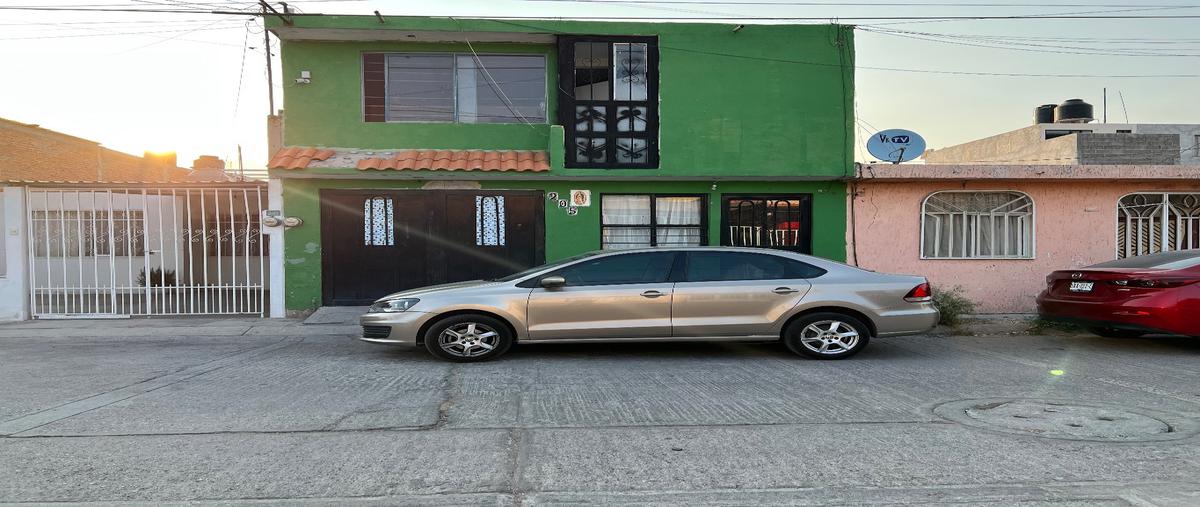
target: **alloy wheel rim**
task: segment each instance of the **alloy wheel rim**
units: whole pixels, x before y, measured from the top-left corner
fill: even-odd
[[[800,331],[800,340],[804,347],[814,352],[825,355],[834,355],[846,352],[853,349],[860,342],[860,335],[854,327],[844,322],[836,320],[824,320],[809,324]]]
[[[447,353],[459,357],[476,357],[487,353],[495,349],[498,344],[500,337],[499,333],[491,327],[477,322],[464,322],[449,327],[443,331],[438,338],[439,347]]]

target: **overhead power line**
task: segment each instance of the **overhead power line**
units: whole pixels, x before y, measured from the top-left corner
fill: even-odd
[[[668,5],[672,4],[738,6],[745,5],[768,6],[820,6],[833,7],[856,6],[889,7],[951,7],[974,8],[978,7],[995,8],[1029,7],[1048,8],[1068,7],[1135,8],[1195,8],[1200,6],[1195,5],[1159,4],[1150,5],[1144,4],[1053,3],[974,3],[966,4],[959,2],[911,2],[895,3],[873,2],[826,2],[782,1],[778,2],[749,0],[750,1],[724,0],[523,0],[533,2],[558,3],[584,3],[621,5],[622,4],[645,4]]]
[[[1124,48],[1073,46],[1058,44],[1043,44],[998,40],[980,39],[962,36],[948,36],[932,33],[912,32],[861,25],[857,28],[862,31],[884,35],[946,44],[1016,51],[1061,54],[1140,57],[1200,57],[1200,53],[1181,53],[1175,52],[1167,53],[1151,48]]]
[[[1021,14],[1017,15],[973,15],[957,16],[953,15],[929,16],[867,16],[835,17],[843,21],[935,20],[940,21],[963,20],[974,20],[1077,19],[1122,19],[1167,20],[1200,19],[1200,15],[1059,14]],[[772,21],[829,21],[831,16],[623,16],[459,16],[460,19],[529,20],[553,20],[557,21],[588,20],[709,21],[713,20]],[[188,9],[97,7],[91,8],[33,6],[0,6],[0,10],[76,12],[172,13],[231,15],[248,15],[263,16],[268,14],[239,11]],[[293,11],[288,16],[326,16],[321,13],[302,13]],[[400,16],[392,15],[388,17],[427,17],[425,16]]]

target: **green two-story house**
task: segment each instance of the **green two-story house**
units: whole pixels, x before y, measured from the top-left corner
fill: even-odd
[[[300,218],[283,235],[276,286],[288,311],[363,302],[399,289],[460,280],[495,277],[526,267],[592,250],[671,245],[739,245],[789,249],[839,260],[845,258],[846,178],[852,173],[854,58],[851,27],[839,25],[755,25],[507,20],[354,16],[296,16],[289,21],[270,18],[268,27],[281,41],[285,110],[274,121],[270,175],[285,217]]]

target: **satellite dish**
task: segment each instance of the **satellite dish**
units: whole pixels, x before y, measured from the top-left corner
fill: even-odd
[[[923,138],[914,132],[902,129],[888,129],[875,134],[868,140],[867,149],[870,154],[879,160],[896,164],[912,160],[923,154],[926,148],[926,144]]]

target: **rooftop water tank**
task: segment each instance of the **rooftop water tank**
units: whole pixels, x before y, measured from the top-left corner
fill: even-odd
[[[1035,110],[1034,119],[1034,123],[1037,124],[1054,123],[1055,115],[1055,110],[1058,106],[1054,104],[1039,105]]]
[[[1056,123],[1086,123],[1094,121],[1094,109],[1092,105],[1080,99],[1068,99],[1057,107],[1054,114]]]

